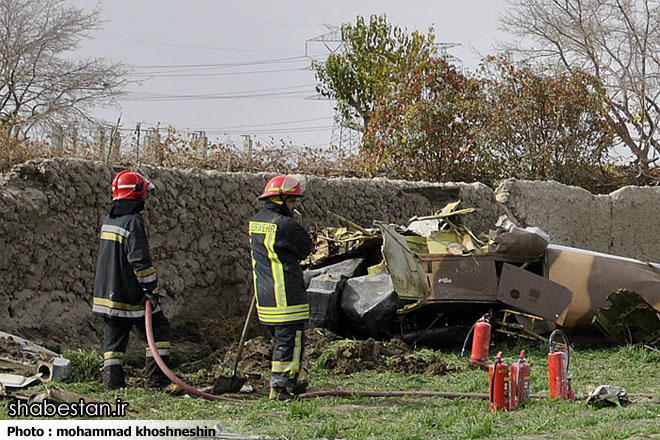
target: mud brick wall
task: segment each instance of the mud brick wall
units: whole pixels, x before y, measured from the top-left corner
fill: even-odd
[[[0,179],[0,329],[23,337],[65,346],[88,346],[98,343],[99,319],[91,316],[91,303],[100,227],[111,200],[110,181],[119,170],[102,162],[63,159],[33,161],[18,166]],[[177,170],[144,166],[137,168],[159,187],[149,198],[144,216],[155,266],[161,278],[161,287],[168,297],[164,302],[174,330],[198,323],[205,318],[220,319],[245,314],[252,286],[247,228],[248,219],[263,205],[255,199],[273,174],[225,173],[195,170]],[[483,186],[456,184],[434,185],[426,183],[393,182],[382,179],[324,179],[310,176],[305,178],[307,196],[301,206],[305,226],[339,226],[338,222],[325,213],[330,210],[369,228],[374,220],[404,224],[410,216],[432,214],[433,205],[424,195],[404,191],[426,188],[452,199],[465,187],[466,197],[476,205],[493,198],[491,190]]]
[[[18,166],[0,178],[0,329],[32,340],[69,347],[98,345],[100,321],[91,315],[91,301],[100,227],[111,200],[110,182],[120,168],[100,162],[66,159],[32,161]],[[301,205],[304,226],[339,226],[338,221],[327,215],[329,210],[369,228],[374,220],[403,224],[413,215],[426,215],[460,197],[462,207],[477,207],[479,212],[467,215],[463,222],[475,232],[486,231],[505,212],[523,225],[540,226],[551,234],[554,242],[656,261],[660,261],[657,216],[660,206],[658,190],[649,188],[625,188],[608,196],[592,196],[586,191],[549,182],[508,181],[495,192],[483,184],[409,182],[380,179],[326,178],[303,176],[306,196]],[[158,189],[148,200],[145,216],[154,264],[160,275],[162,289],[168,296],[164,303],[175,333],[205,319],[221,319],[245,314],[252,289],[247,222],[262,204],[255,199],[273,174],[228,173],[196,170],[178,170],[144,166],[136,168],[157,184]]]
[[[496,199],[511,211],[521,226],[538,226],[548,232],[553,243],[582,248],[654,262],[660,262],[660,187],[625,187],[606,195],[594,195],[581,188],[563,185],[555,182],[523,181],[510,179],[504,182],[496,189]]]

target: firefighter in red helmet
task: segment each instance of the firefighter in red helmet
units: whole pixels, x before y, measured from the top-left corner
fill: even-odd
[[[103,368],[103,383],[106,390],[126,387],[123,365],[123,358],[129,339],[130,330],[135,324],[145,341],[144,305],[147,300],[151,301],[153,334],[159,353],[165,362],[169,362],[170,338],[170,325],[159,303],[158,277],[152,263],[142,215],[148,192],[155,189],[155,185],[139,173],[126,170],[117,174],[112,183],[112,204],[102,226],[94,289],[92,313],[102,316],[104,321],[103,338],[104,363]],[[173,385],[156,364],[150,349],[147,347],[145,364],[146,386],[151,389],[161,389],[175,393],[180,391]]]
[[[314,244],[307,232],[294,218],[298,201],[303,195],[300,182],[292,176],[279,175],[270,180],[258,199],[265,201],[264,207],[249,221],[249,231],[253,264],[253,273],[258,316],[261,323],[269,328],[275,342],[272,359],[269,399],[276,400],[290,399],[305,391],[307,385],[305,368],[303,364],[304,340],[304,327],[309,318],[309,306],[300,261],[306,258],[312,250]]]

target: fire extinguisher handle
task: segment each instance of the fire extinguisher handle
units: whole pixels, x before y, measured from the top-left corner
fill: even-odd
[[[566,348],[567,362],[566,371],[568,372],[570,364],[571,351],[570,346],[568,339],[566,335],[562,330],[556,329],[551,334],[549,338],[549,345],[550,353],[555,353],[555,347],[554,340],[557,335],[561,336],[561,337],[564,342]]]
[[[498,353],[494,361],[491,380],[490,388],[490,392],[489,405],[492,407],[494,399],[494,387],[498,364],[502,362],[501,356],[503,352],[498,352]]]

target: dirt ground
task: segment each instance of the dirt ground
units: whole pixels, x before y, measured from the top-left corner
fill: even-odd
[[[20,345],[11,338],[0,337],[0,358],[11,360],[24,363],[34,363],[39,360],[48,360],[48,356],[46,354],[34,353],[22,350]]]
[[[320,362],[320,367],[328,370],[334,375],[344,375],[364,370],[385,371],[393,371],[403,373],[428,374],[445,374],[452,370],[447,364],[426,361],[417,357],[411,357],[413,350],[397,338],[387,342],[377,341],[371,338],[366,340],[344,340],[326,328],[306,329],[305,362],[311,368]],[[235,342],[226,347],[218,349],[204,357],[193,361],[185,361],[174,367],[190,384],[200,389],[211,388],[217,377],[231,374],[238,344]],[[264,335],[247,340],[237,370],[239,375],[246,378],[246,382],[258,393],[266,393],[269,387],[268,383],[272,350],[272,340]]]
[[[399,339],[393,339],[388,342],[377,341],[372,338],[365,340],[345,340],[325,328],[306,329],[305,362],[309,368],[317,365],[328,370],[335,375],[344,375],[366,370],[422,374],[444,374],[451,370],[446,364],[426,361],[418,357],[411,356],[413,350]],[[220,327],[214,328],[212,322],[207,322],[204,329],[214,341],[191,338],[186,334],[187,341],[175,342],[172,359],[173,370],[185,381],[196,388],[210,391],[219,376],[231,376],[238,345],[237,336],[242,328],[238,322],[222,322]],[[255,335],[246,341],[237,370],[239,375],[259,394],[267,393],[269,386],[270,362],[272,354],[272,341],[261,326],[255,325],[249,329],[248,336]],[[143,342],[137,337],[132,337],[135,350],[129,350],[125,358],[125,370],[129,386],[143,387]],[[46,354],[32,354],[21,349],[20,345],[9,338],[0,338],[0,358],[8,359],[34,366],[38,360],[49,360]]]

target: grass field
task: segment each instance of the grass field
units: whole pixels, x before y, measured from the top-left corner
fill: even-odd
[[[575,391],[582,399],[575,402],[541,399],[533,399],[514,411],[488,414],[486,401],[475,399],[451,399],[421,397],[387,398],[322,398],[289,402],[272,402],[263,397],[252,396],[243,402],[217,402],[179,397],[137,389],[126,389],[115,392],[103,392],[100,382],[91,379],[90,361],[76,359],[76,376],[80,382],[61,383],[61,387],[96,398],[111,401],[118,397],[129,404],[128,419],[160,419],[217,420],[226,432],[265,436],[286,439],[424,439],[433,438],[462,439],[466,438],[567,439],[619,439],[660,438],[660,354],[641,347],[579,350],[573,352],[571,369]],[[312,369],[312,383],[309,391],[335,389],[368,391],[413,390],[487,393],[487,372],[463,368],[467,360],[452,352],[421,350],[413,355],[435,357],[460,368],[455,372],[438,376],[428,375],[363,372],[346,375],[334,375],[317,366]],[[584,398],[589,388],[603,384],[623,386],[631,394],[652,394],[655,398],[621,407],[594,408],[587,406]],[[531,393],[548,393],[546,352],[544,348],[532,348],[527,357],[532,367]],[[7,419],[8,400],[1,400],[0,418]],[[516,357],[519,347],[504,352],[509,364]]]

